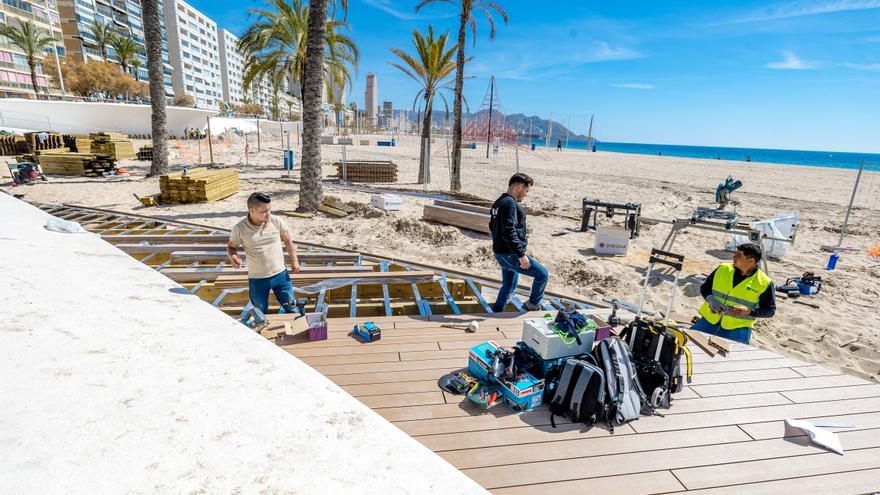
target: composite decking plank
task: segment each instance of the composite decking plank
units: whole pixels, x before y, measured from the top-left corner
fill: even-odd
[[[399,395],[386,395],[362,397],[358,398],[359,401],[371,408],[378,409],[388,407],[411,406],[418,406],[434,404],[444,404],[442,392],[438,391],[414,393]]]
[[[692,490],[796,478],[860,470],[880,468],[880,447],[854,450],[847,450],[845,455],[827,452],[801,456],[794,462],[789,458],[785,458],[743,462],[731,464],[673,470],[673,473],[688,490]],[[875,487],[880,489],[880,478]]]
[[[694,369],[695,374],[701,375],[722,372],[759,370],[766,369],[788,368],[794,366],[806,364],[793,358],[782,357],[777,358],[743,361],[727,361],[723,358],[718,359],[710,362],[700,363],[698,368]],[[685,367],[684,361],[682,363],[682,371]]]
[[[353,346],[333,346],[306,348],[304,349],[297,346],[284,346],[285,350],[298,357],[337,356],[376,354],[394,352],[421,351],[439,350],[438,343],[434,342],[410,343],[399,343],[390,345],[374,346],[367,344],[358,345],[355,341]]]
[[[792,369],[801,375],[807,377],[826,376],[831,375],[840,374],[840,372],[836,370],[817,365],[806,365],[804,366],[793,366]]]
[[[727,411],[715,411],[711,414],[697,413],[690,413],[670,415],[664,418],[653,416],[643,417],[632,424],[634,429],[639,432],[681,430],[705,427],[763,422],[791,418],[795,419],[808,417],[880,411],[880,398],[867,398],[835,401],[760,407],[739,409]]]
[[[870,384],[866,382],[863,384],[849,386],[815,390],[800,390],[779,392],[784,396],[793,402],[798,403],[860,398],[875,397],[880,397],[880,384]]]
[[[562,495],[581,495],[592,493],[607,495],[647,495],[660,494],[680,490],[684,488],[669,470],[611,477],[549,483],[538,486],[534,485],[515,486],[503,489],[491,490],[494,495],[541,495],[545,494]],[[573,465],[567,468],[572,469]],[[589,468],[584,466],[584,470]]]
[[[361,364],[395,362],[400,361],[400,354],[396,352],[381,352],[383,353],[365,354],[354,354],[307,357],[298,358],[304,362],[312,366],[319,365],[334,365]]]
[[[701,466],[721,465],[761,459],[788,458],[794,463],[799,456],[826,452],[823,448],[810,444],[808,436],[795,438],[732,442],[724,444],[722,448],[709,444],[669,450],[662,447],[656,451],[624,453],[611,453],[603,455],[594,462],[589,462],[591,452],[583,451],[582,456],[588,458],[581,461],[574,459],[543,461],[531,461],[527,466],[516,464],[462,470],[470,477],[488,489],[503,487],[512,482],[523,484],[541,484],[564,480],[573,480],[597,477],[622,475],[664,470],[673,470]],[[871,448],[880,446],[880,429],[840,434],[842,442],[856,448]],[[589,469],[571,469],[572,465],[589,466]],[[692,435],[688,432],[678,432],[684,438]],[[701,435],[694,435],[695,441],[699,443]],[[625,438],[638,440],[640,435]]]
[[[438,382],[439,378],[446,374],[459,368],[440,367],[430,369],[373,373],[367,373],[340,375],[333,376],[332,381],[338,385],[343,386],[349,386],[372,385],[396,383],[407,383],[432,380],[435,388],[438,387]]]
[[[850,471],[825,475],[821,475],[749,484],[741,484],[719,488],[678,492],[668,495],[736,495],[746,493],[750,495],[802,494],[819,495],[837,495],[845,493],[876,493],[880,488],[880,469],[868,469],[859,471]]]
[[[386,371],[400,371],[430,369],[436,369],[447,367],[451,370],[462,368],[467,366],[467,355],[450,359],[428,360],[400,362],[388,362],[366,363],[313,365],[311,366],[332,380],[334,376],[339,375],[374,373],[380,373]]]
[[[830,421],[838,421],[849,422],[853,424],[856,428],[842,428],[826,427],[825,429],[836,432],[847,431],[854,431],[864,429],[880,428],[880,414],[874,411],[864,413],[844,414],[821,416],[812,416],[798,419],[803,419],[811,421],[821,420]],[[807,433],[794,433],[787,431],[783,420],[769,421],[738,426],[744,431],[751,436],[756,439],[782,438],[786,436],[803,436]]]
[[[697,373],[695,372],[690,386],[695,387],[699,387],[704,385],[723,384],[792,378],[800,379],[804,378],[791,369],[786,367],[781,368],[777,368],[753,370],[733,371],[710,373]]]
[[[526,448],[516,448],[509,442],[515,438],[512,434],[517,434],[526,439],[530,438],[523,429],[507,430],[509,438],[507,445],[452,450],[453,443],[428,442],[428,438],[419,438],[427,447],[436,444],[447,449],[438,449],[442,457],[458,468],[464,470],[505,466],[504,472],[528,465],[528,471],[533,467],[542,469],[541,463],[579,459],[575,464],[581,466],[592,465],[584,458],[591,458],[645,452],[660,455],[657,451],[691,448],[750,441],[746,434],[734,426],[696,430],[683,435],[676,432],[665,432],[646,434],[608,434],[606,430],[592,429],[586,433],[599,432],[593,435],[583,435],[578,438],[564,438],[556,440],[549,434],[534,437],[544,439],[539,443],[530,443]],[[482,484],[486,475],[486,482],[493,472],[502,473],[494,468],[475,472],[476,480]],[[583,477],[592,470],[565,470],[572,479]],[[555,481],[567,479],[560,477],[549,481]],[[509,480],[509,476],[501,476]]]
[[[394,394],[404,394],[420,392],[424,392],[439,391],[437,380],[397,382],[374,384],[348,385],[340,385],[344,390],[355,397],[374,396]]]
[[[802,377],[789,379],[763,380],[748,382],[700,385],[693,385],[694,390],[702,396],[737,395],[748,393],[769,392],[775,391],[780,392],[798,390],[819,389],[829,387],[841,387],[867,383],[863,380],[849,375],[832,375],[817,377]]]

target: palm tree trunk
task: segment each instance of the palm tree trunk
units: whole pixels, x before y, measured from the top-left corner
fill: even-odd
[[[323,199],[322,180],[320,137],[323,125],[322,103],[324,43],[327,19],[328,0],[311,0],[309,10],[308,35],[303,87],[303,125],[302,156],[302,176],[298,211],[307,212],[315,212]]]
[[[39,89],[37,84],[36,67],[36,62],[33,57],[28,57],[28,64],[30,71],[32,86],[35,93],[35,99],[40,99]]]
[[[418,183],[430,183],[430,167],[425,158],[430,156],[430,147],[432,104],[432,98],[426,101],[426,108],[423,121],[422,120],[421,142]]]
[[[465,61],[465,55],[466,29],[467,17],[463,11],[460,18],[460,26],[458,36],[458,40],[456,66],[457,66],[454,93],[454,109],[453,140],[452,161],[451,190],[456,192],[461,190],[461,155],[462,133],[462,109],[463,87],[463,76]]]
[[[141,0],[145,36],[151,106],[151,120],[153,148],[152,161],[148,176],[154,176],[168,173],[166,129],[167,125],[165,88],[164,87],[163,66],[161,54],[161,42],[160,19],[158,11],[158,2],[151,0]]]

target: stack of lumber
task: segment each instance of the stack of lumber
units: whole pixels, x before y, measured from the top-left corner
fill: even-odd
[[[397,165],[391,161],[386,160],[366,161],[363,160],[359,161],[347,161],[345,165],[346,179],[351,182],[397,182]],[[334,165],[337,169],[337,178],[343,179],[343,162],[335,162]]]
[[[332,196],[325,196],[322,200],[322,202],[317,209],[320,211],[336,217],[345,217],[355,211],[355,208],[343,202],[337,198]]]
[[[98,177],[102,176],[104,172],[112,172],[115,168],[115,162],[106,156],[87,153],[57,152],[41,152],[37,159],[44,173],[55,175],[72,175],[92,177]]]
[[[466,203],[449,201],[435,200],[434,205],[425,205],[423,213],[423,219],[463,228],[483,233],[490,233],[489,225],[490,215],[490,208]]]
[[[146,145],[141,147],[137,154],[136,159],[140,161],[152,161],[153,157],[153,145]]]
[[[113,132],[91,133],[92,147],[91,151],[97,154],[104,154],[115,160],[122,159],[130,159],[135,157],[135,153],[133,143],[128,138],[127,134]]]
[[[64,146],[70,149],[71,152],[84,153],[91,153],[91,139],[86,135],[65,134],[63,137]]]
[[[214,169],[210,170],[204,167],[189,169],[185,177],[182,173],[174,173],[160,176],[160,195],[162,203],[185,203],[217,201],[232,195],[240,191],[240,187],[238,170],[233,168]]]
[[[42,151],[66,149],[64,143],[62,134],[55,132],[30,132],[23,134],[28,147],[29,152],[36,154]],[[44,139],[40,139],[40,135],[44,135]]]
[[[5,156],[13,156],[21,153],[25,153],[28,151],[26,142],[22,136],[4,135],[6,136],[0,136],[0,155]]]
[[[295,286],[299,287],[329,281],[344,282],[350,280],[356,280],[358,285],[393,283],[400,281],[404,283],[415,283],[428,282],[434,280],[434,273],[430,271],[405,271],[383,272],[363,272],[355,271],[353,272],[321,273],[311,272],[303,272],[290,275]],[[222,275],[217,277],[214,282],[214,287],[221,289],[247,287],[248,283],[247,273],[237,275]]]

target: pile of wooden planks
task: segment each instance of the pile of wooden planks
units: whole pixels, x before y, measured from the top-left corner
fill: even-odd
[[[97,177],[102,176],[104,172],[112,172],[115,168],[115,162],[106,156],[87,153],[57,152],[43,152],[38,155],[37,160],[41,167],[44,173],[54,175],[72,175],[92,177]]]
[[[142,147],[137,153],[136,160],[143,161],[152,161],[153,157],[153,145],[146,145]]]
[[[0,137],[0,155],[5,156],[13,156],[19,154],[28,152],[27,144],[23,136],[5,135]]]
[[[397,166],[394,162],[387,160],[377,160],[375,161],[363,160],[357,161],[346,161],[344,168],[342,162],[335,162],[334,165],[337,170],[337,176],[341,181],[344,177],[347,181],[354,182],[397,182],[398,178],[397,173]]]
[[[354,212],[355,208],[343,202],[337,198],[332,196],[324,196],[320,205],[319,205],[318,210],[335,217],[345,217]]]
[[[88,135],[66,134],[63,137],[64,146],[70,149],[71,152],[84,153],[91,153],[91,140]]]
[[[130,159],[135,157],[135,153],[133,143],[128,138],[126,134],[114,132],[103,132],[101,133],[94,133],[90,134],[92,142],[92,153],[107,155],[114,160],[123,159]]]
[[[160,176],[160,195],[162,203],[185,203],[217,201],[232,195],[240,191],[240,186],[238,170],[234,168],[210,169],[203,167],[188,170],[186,177],[181,173],[174,173]]]
[[[449,201],[435,200],[434,205],[425,205],[423,213],[423,219],[445,224],[459,227],[483,233],[490,233],[489,225],[490,215],[490,208],[466,203]]]
[[[62,133],[41,131],[39,132],[32,132],[24,133],[24,137],[28,147],[29,152],[36,153],[43,151],[65,149]]]

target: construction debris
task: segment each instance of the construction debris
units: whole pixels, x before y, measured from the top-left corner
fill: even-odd
[[[423,219],[459,227],[487,234],[490,233],[489,224],[490,215],[488,207],[479,206],[466,203],[437,200],[436,199],[434,205],[425,205],[423,215]]]
[[[346,180],[350,182],[362,182],[366,183],[377,182],[397,182],[398,178],[397,173],[397,165],[391,161],[387,160],[378,160],[374,161],[364,160],[357,161],[335,162],[334,165],[337,170],[337,178],[340,180]]]
[[[160,197],[162,203],[187,203],[216,201],[230,196],[240,191],[240,186],[238,170],[234,168],[210,169],[203,167],[189,169],[185,177],[182,172],[168,174],[160,176]]]
[[[153,157],[153,145],[146,145],[142,147],[137,153],[136,160],[143,161],[152,161]]]

